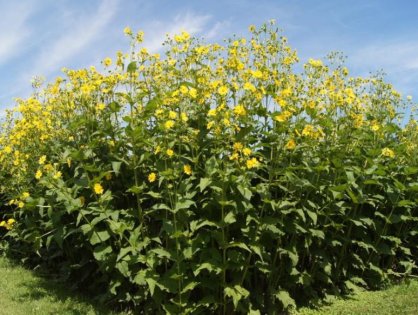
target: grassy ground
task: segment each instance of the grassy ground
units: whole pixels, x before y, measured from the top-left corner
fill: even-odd
[[[10,262],[4,258],[0,257],[0,315],[26,315],[30,314],[45,315],[51,314],[70,315],[122,315],[128,313],[114,313],[96,305],[85,299],[68,293],[68,290],[57,284],[38,277],[31,272]],[[387,315],[391,314],[402,315],[418,315],[418,279],[413,281],[394,286],[382,291],[370,292],[360,292],[347,299],[336,299],[329,305],[316,310],[304,308],[292,314],[297,315],[343,314],[362,315]]]
[[[418,315],[418,280],[413,280],[408,283],[404,283],[396,285],[381,291],[363,291],[345,299],[335,299],[330,305],[322,307],[316,310],[305,308],[293,313],[295,315],[335,315],[339,314],[344,315],[390,315],[394,314],[399,315]]]
[[[4,258],[0,257],[0,315],[27,315],[31,314],[42,315],[56,314],[65,315],[116,315],[116,314],[96,305],[94,305],[89,301],[81,297],[77,297],[73,294],[68,294],[64,287],[55,283],[38,277],[32,272],[16,265]]]

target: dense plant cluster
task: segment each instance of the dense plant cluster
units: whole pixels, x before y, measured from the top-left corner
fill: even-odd
[[[271,23],[258,29],[251,26],[251,39],[232,37],[222,45],[205,43],[184,32],[166,40],[164,56],[149,53],[141,44],[144,35],[126,28],[125,33],[132,41],[130,53],[103,60],[104,72],[94,68],[64,71],[65,75],[42,89],[38,86],[30,99],[19,99],[2,126],[0,138],[1,193],[4,200],[2,232],[12,251],[50,268],[80,287],[88,287],[102,294],[104,300],[128,303],[140,314],[276,314],[299,303],[350,290],[357,285],[377,289],[391,276],[401,277],[417,272],[418,242],[418,124],[412,117],[406,125],[398,122],[404,105],[413,106],[378,75],[368,78],[351,77],[339,54],[331,54],[326,62],[311,59],[300,67],[296,52],[289,47],[286,40]]]

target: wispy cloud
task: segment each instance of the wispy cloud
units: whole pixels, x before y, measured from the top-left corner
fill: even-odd
[[[371,43],[355,50],[350,52],[348,60],[350,65],[356,68],[360,75],[365,75],[366,71],[371,72],[382,70],[386,73],[389,81],[393,83],[395,87],[408,94],[416,92],[417,88],[416,83],[418,79],[418,56],[416,52],[418,51],[418,41],[413,40],[391,40]]]
[[[176,15],[171,21],[167,23],[160,21],[150,23],[149,27],[145,28],[146,34],[146,38],[145,45],[149,50],[153,51],[157,51],[161,48],[161,44],[165,39],[166,34],[172,35],[180,32],[184,30],[192,34],[195,34],[203,31],[211,18],[211,15],[199,15],[192,12],[188,12]]]
[[[228,20],[223,20],[225,21],[220,21],[215,23],[212,28],[205,32],[203,36],[207,39],[211,39],[216,38],[223,35],[227,33],[231,25],[231,22]]]
[[[100,4],[96,12],[92,14],[85,14],[76,19],[69,25],[68,29],[64,30],[61,37],[49,44],[45,45],[40,54],[36,60],[36,64],[32,71],[32,75],[37,74],[47,75],[57,70],[63,66],[65,62],[81,51],[94,41],[103,36],[105,27],[109,24],[117,11],[117,7],[119,0],[103,0]],[[73,18],[72,14],[68,14],[68,18]]]
[[[5,63],[10,59],[18,56],[24,52],[24,47],[23,42],[31,33],[28,23],[29,18],[35,11],[33,4],[23,2],[15,3],[17,2],[12,2],[0,11],[0,65]]]
[[[350,58],[357,64],[372,64],[380,66],[384,68],[395,68],[399,70],[414,70],[418,69],[418,57],[417,53],[418,49],[418,41],[404,40],[406,41],[396,41],[373,43],[365,46],[352,53]]]

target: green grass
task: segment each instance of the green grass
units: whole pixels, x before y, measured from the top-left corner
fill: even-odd
[[[316,310],[307,308],[300,309],[296,312],[292,313],[292,315],[335,315],[339,314],[344,315],[390,315],[394,314],[399,315],[418,315],[418,280],[411,280],[411,281],[392,286],[382,291],[361,291],[345,299],[339,298],[332,300],[330,305],[324,306]]]
[[[51,314],[70,315],[116,315],[121,313],[114,313],[92,303],[85,298],[68,293],[68,289],[53,281],[40,278],[34,273],[17,265],[5,258],[0,257],[0,315],[25,315],[32,314],[47,315]]]
[[[46,315],[51,314],[70,315],[87,315],[91,314],[104,315],[120,315],[128,313],[115,313],[96,305],[85,298],[68,293],[67,289],[55,282],[38,277],[35,273],[17,265],[5,258],[0,257],[0,315],[22,315],[33,314]],[[399,315],[418,315],[418,279],[412,281],[393,286],[381,291],[363,291],[344,299],[340,298],[333,300],[331,304],[317,309],[302,308],[292,313],[292,315],[348,314],[369,315],[373,314],[380,315],[394,314]]]

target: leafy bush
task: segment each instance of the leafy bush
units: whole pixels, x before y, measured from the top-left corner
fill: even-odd
[[[399,122],[403,108],[412,105],[378,75],[368,78],[350,77],[340,55],[331,53],[326,62],[311,59],[301,68],[295,52],[272,24],[257,29],[251,25],[251,39],[233,37],[222,45],[205,43],[185,32],[167,39],[164,58],[141,47],[143,34],[124,29],[132,42],[129,54],[118,53],[116,59],[105,58],[103,73],[95,69],[64,70],[65,75],[42,89],[37,84],[33,97],[18,100],[15,109],[9,112],[0,136],[1,193],[11,208],[3,212],[4,220],[17,220],[6,234],[9,250],[50,268],[80,287],[88,287],[101,294],[102,300],[128,303],[140,313],[198,314],[221,313],[275,314],[303,302],[346,291],[356,286],[378,288],[391,276],[401,277],[417,272],[418,238],[418,162],[418,126],[413,116],[405,126]]]

